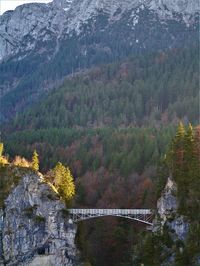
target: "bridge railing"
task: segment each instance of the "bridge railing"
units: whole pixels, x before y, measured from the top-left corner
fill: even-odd
[[[152,210],[148,209],[69,209],[69,213],[72,214],[98,214],[115,215],[119,214],[126,215],[135,215],[139,214],[148,215],[152,214]]]

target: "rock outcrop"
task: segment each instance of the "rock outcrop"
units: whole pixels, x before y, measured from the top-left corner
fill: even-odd
[[[161,197],[158,201],[157,204],[158,214],[159,214],[163,224],[165,223],[167,219],[171,218],[176,214],[177,210],[177,199],[176,197],[177,187],[174,181],[170,178],[168,178],[168,180],[164,190]]]
[[[22,265],[37,266],[44,266],[79,265],[77,251],[74,241],[76,232],[76,227],[69,218],[64,204],[60,201],[58,196],[44,180],[42,175],[34,173],[24,175],[22,179],[17,186],[13,190],[5,201],[5,208],[1,212],[0,225],[1,229],[0,240],[0,265],[14,265],[18,266]]]
[[[179,240],[184,241],[186,238],[189,228],[189,224],[187,220],[184,216],[178,214],[178,203],[176,193],[177,195],[177,187],[175,182],[172,178],[168,178],[168,180],[164,190],[160,199],[158,200],[157,205],[158,214],[161,225],[161,227],[166,226],[171,234],[172,239],[175,241],[175,240]]]

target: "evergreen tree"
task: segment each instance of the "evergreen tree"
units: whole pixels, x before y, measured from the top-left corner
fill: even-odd
[[[179,208],[180,212],[184,213],[186,209],[186,196],[188,193],[188,188],[187,183],[188,185],[187,175],[185,169],[185,141],[186,133],[185,128],[182,122],[180,122],[178,128],[177,127],[177,132],[172,143],[172,159],[172,175],[173,177],[176,181],[178,185]]]
[[[184,171],[183,167],[184,165],[184,153],[185,135],[185,130],[184,125],[180,122],[175,136],[172,142],[171,148],[169,154],[169,158],[171,170],[172,174],[176,181],[177,181],[183,177]]]
[[[189,222],[189,228],[187,236],[184,242],[180,241],[180,240],[175,243],[171,237],[170,238],[172,231],[167,227],[163,228],[165,229],[161,234],[157,234],[158,237],[154,243],[155,235],[151,235],[146,240],[141,248],[142,250],[142,255],[139,255],[144,264],[146,265],[160,265],[163,258],[165,261],[165,249],[156,251],[156,246],[169,248],[174,251],[175,261],[171,264],[178,266],[195,265],[199,265],[197,261],[199,256],[200,238],[199,239],[200,231],[200,189],[199,191],[200,183],[200,128],[199,126],[194,129],[190,123],[188,127],[184,127],[181,122],[177,128],[177,132],[172,142],[169,153],[162,163],[163,165],[161,170],[166,168],[166,162],[169,162],[170,169],[177,184],[178,192],[179,214],[184,215],[185,219]],[[158,189],[161,194],[160,184],[163,180],[159,180],[158,185]],[[159,258],[159,263],[157,264],[155,259]],[[166,253],[166,258],[170,255]]]
[[[187,172],[191,179],[192,177],[193,179],[195,165],[195,161],[194,144],[195,146],[194,139],[194,133],[193,128],[191,124],[189,124],[189,126],[186,132],[185,137],[185,142],[184,146],[185,150],[184,165],[184,171],[186,174]]]
[[[39,169],[39,163],[38,152],[37,154],[36,150],[34,150],[32,158],[32,168],[36,171],[40,170]]]
[[[73,179],[73,177],[69,169],[70,168],[68,168],[61,164],[63,163],[58,162],[56,166],[53,171],[54,173],[54,184],[62,198],[67,202],[68,202],[72,199],[75,194],[75,185]]]
[[[198,205],[199,194],[198,190],[200,181],[200,173],[198,153],[199,141],[197,137],[195,136],[195,132],[191,124],[185,129],[185,128],[181,122],[178,127],[177,132],[172,142],[171,148],[167,159],[169,163],[170,168],[173,177],[177,183],[178,188],[179,208],[180,213],[191,216],[195,215],[194,214],[193,210],[199,208]]]

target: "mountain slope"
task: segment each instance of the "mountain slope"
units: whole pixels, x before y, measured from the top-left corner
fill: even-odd
[[[55,165],[58,160],[70,166],[77,181],[77,206],[94,208],[96,206],[100,208],[153,208],[155,204],[155,188],[156,178],[160,173],[162,183],[166,169],[162,169],[156,175],[155,167],[161,156],[166,152],[166,148],[174,131],[173,127],[158,129],[164,125],[176,122],[179,117],[186,120],[198,120],[198,59],[196,55],[197,51],[195,47],[183,51],[177,50],[166,53],[160,53],[149,56],[134,57],[118,63],[96,68],[66,81],[63,86],[54,90],[37,105],[18,117],[4,137],[6,149],[12,157],[16,153],[28,157],[36,148],[40,156],[41,166],[45,170]],[[132,266],[133,251],[131,247],[138,241],[137,233],[142,229],[135,224],[111,219],[93,223],[88,221],[80,231],[78,236],[84,259],[88,259],[93,265],[118,265],[129,262]],[[157,255],[152,258],[151,253],[145,250],[146,260],[161,258]],[[149,123],[153,128],[145,128]],[[101,259],[97,254],[101,253]],[[141,265],[144,255],[142,254]]]
[[[176,125],[180,118],[185,122],[198,123],[199,104],[198,99],[198,67],[197,48],[193,47],[192,49],[180,50],[146,56],[134,57],[121,62],[100,67],[66,80],[63,85],[42,98],[39,103],[20,114],[12,121],[3,128],[3,137],[8,151],[11,156],[17,152],[21,155],[26,156],[36,148],[43,158],[49,158],[43,160],[45,169],[52,166],[57,159],[68,163],[77,174],[82,176],[88,171],[96,171],[100,166],[108,167],[108,172],[117,170],[124,174],[131,173],[135,167],[139,172],[149,164],[149,160],[157,158],[160,153],[164,152],[167,141],[160,145],[159,133],[153,132],[140,142],[146,127],[162,128],[171,125]],[[137,156],[131,154],[132,150],[136,150]],[[167,140],[172,133],[166,133]],[[150,144],[154,140],[159,143]],[[139,126],[141,131],[136,131]],[[138,147],[137,143],[142,143]],[[137,141],[133,140],[138,137]]]
[[[95,128],[111,126],[114,127],[119,127],[163,125],[176,122],[180,119],[196,123],[198,120],[198,86],[199,82],[198,75],[198,65],[197,46],[190,49],[180,50],[176,50],[166,53],[160,53],[147,56],[142,56],[133,57],[119,63],[106,65],[84,73],[72,78],[66,80],[62,86],[54,90],[34,106],[17,116],[15,120],[11,122],[11,126],[10,133],[17,130],[49,128],[75,128],[79,127],[84,128]]]
[[[67,75],[99,64],[118,60],[131,54],[155,51],[187,46],[198,41],[198,1],[155,1],[133,1],[127,0],[97,1],[91,0],[75,1],[55,0],[50,4],[31,4],[20,6],[14,11],[7,12],[0,17],[0,34],[1,60],[0,69],[1,81],[0,85],[1,93],[1,120],[5,120],[20,110],[38,99],[39,95],[62,82],[62,78]]]

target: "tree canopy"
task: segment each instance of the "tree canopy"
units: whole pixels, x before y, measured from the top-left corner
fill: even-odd
[[[54,184],[62,198],[67,202],[68,202],[72,199],[75,194],[75,186],[74,182],[73,177],[68,167],[66,167],[61,163],[59,161],[53,170],[54,176]]]
[[[0,143],[0,157],[3,155],[4,145],[3,143]]]

